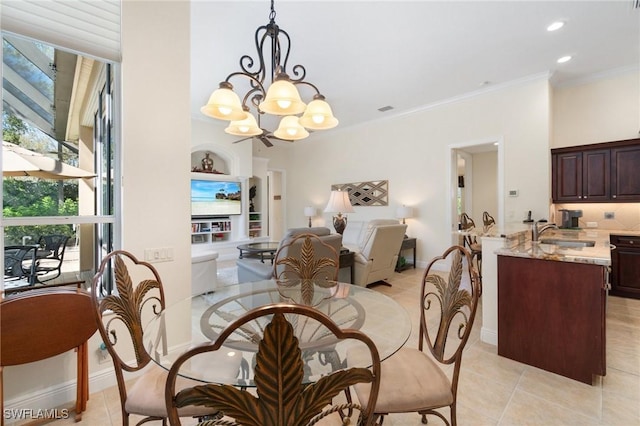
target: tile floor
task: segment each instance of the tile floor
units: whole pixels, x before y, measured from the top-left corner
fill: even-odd
[[[498,356],[496,347],[484,343],[479,340],[482,314],[478,313],[472,335],[463,358],[458,397],[458,424],[463,426],[472,425],[612,425],[628,426],[640,425],[640,301],[609,296],[607,319],[607,375],[591,386]],[[423,270],[415,269],[398,273],[390,280],[392,287],[378,286],[374,289],[385,293],[406,307],[413,319],[417,331],[419,284]],[[121,425],[117,388],[110,388],[103,391],[92,394],[81,424],[96,426]],[[408,425],[421,425],[420,418],[416,413],[388,416],[383,424],[391,426]],[[235,276],[234,262],[219,262],[219,277],[224,281],[234,280]],[[55,421],[53,426],[74,425],[73,419]],[[437,425],[443,424],[438,418],[429,418],[429,424]],[[408,343],[415,342],[415,332]]]

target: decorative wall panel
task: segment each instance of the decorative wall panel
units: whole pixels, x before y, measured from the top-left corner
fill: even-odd
[[[350,201],[353,206],[384,206],[388,205],[388,180],[382,180],[380,181],[375,181],[339,184],[333,184],[331,187],[332,190],[338,190],[347,191],[349,195]]]

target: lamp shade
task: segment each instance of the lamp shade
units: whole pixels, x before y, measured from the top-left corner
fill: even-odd
[[[404,206],[405,205],[398,207],[396,211],[396,217],[402,219],[410,218],[414,215],[412,207]]]
[[[347,213],[354,213],[355,211],[352,206],[349,199],[349,195],[346,191],[332,190],[330,196],[329,200],[326,207],[325,206],[324,212]]]
[[[268,90],[264,101],[259,104],[259,109],[264,112],[276,115],[293,115],[302,113],[305,109],[307,105],[301,99],[298,91],[294,84],[288,81],[288,77],[283,77],[279,75],[280,78],[275,80]]]
[[[226,133],[239,136],[256,136],[261,134],[264,132],[258,126],[256,120],[253,115],[247,112],[247,115],[245,119],[236,121],[231,121],[229,125],[225,130]]]
[[[315,99],[309,103],[303,115],[299,121],[302,126],[309,129],[320,130],[329,129],[338,126],[338,120],[333,115],[330,105],[322,98]]]
[[[232,90],[232,86],[227,83],[221,83],[219,88],[212,93],[206,105],[201,108],[201,112],[205,115],[215,118],[229,121],[234,120],[242,120],[246,118],[247,114],[243,109],[238,95]]]
[[[287,116],[282,119],[278,128],[273,134],[277,137],[281,139],[288,140],[298,140],[303,139],[309,136],[308,131],[304,127],[300,125],[298,117],[294,116]]]
[[[314,217],[316,214],[316,208],[314,207],[308,206],[304,208],[304,215],[307,217]]]

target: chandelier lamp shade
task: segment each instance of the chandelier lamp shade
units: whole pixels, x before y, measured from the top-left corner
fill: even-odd
[[[337,190],[332,190],[327,205],[324,210],[324,212],[331,213],[337,213],[337,215],[333,217],[333,222],[336,233],[343,234],[347,224],[347,217],[342,215],[342,213],[354,213],[355,211],[350,201],[348,192]]]
[[[211,95],[206,105],[201,108],[202,113],[210,117],[231,122],[224,132],[239,136],[257,136],[269,131],[260,127],[260,117],[265,114],[282,117],[279,126],[273,133],[277,138],[292,141],[306,138],[310,133],[305,129],[324,130],[338,126],[338,120],[334,117],[331,107],[315,85],[305,80],[306,70],[304,66],[298,64],[288,70],[288,62],[291,44],[289,34],[275,23],[274,0],[271,0],[271,10],[268,24],[258,27],[255,33],[255,45],[257,49],[257,59],[245,54],[240,59],[240,70],[230,74]],[[248,80],[248,90],[240,95],[235,92],[231,80],[242,79]],[[303,87],[315,94],[308,105],[303,101],[298,89]]]

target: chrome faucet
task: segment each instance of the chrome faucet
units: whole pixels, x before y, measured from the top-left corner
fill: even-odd
[[[532,241],[537,242],[541,234],[549,229],[558,229],[557,225],[553,223],[549,223],[539,228],[538,226],[540,223],[544,223],[545,222],[538,221],[533,224],[532,231]]]

